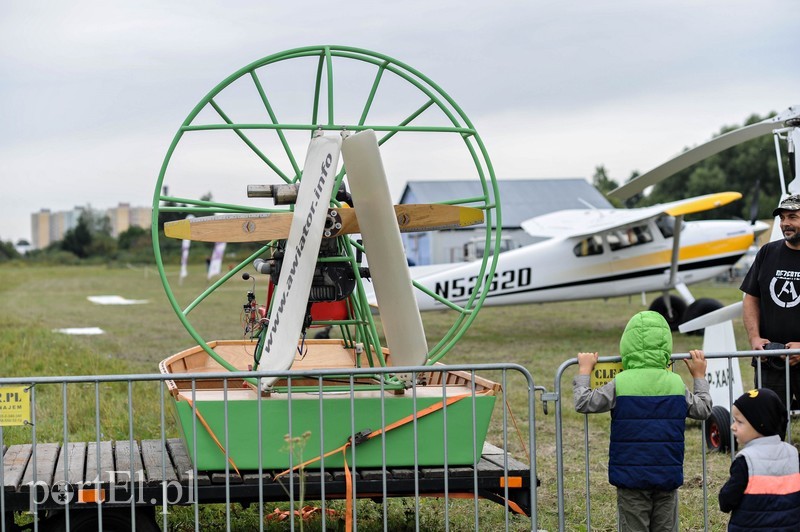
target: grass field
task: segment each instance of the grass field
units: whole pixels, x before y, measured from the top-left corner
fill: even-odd
[[[194,344],[167,302],[159,279],[153,268],[61,267],[26,267],[0,266],[0,353],[3,376],[83,375],[156,372],[159,360]],[[557,367],[583,350],[599,351],[601,356],[617,355],[619,336],[630,315],[645,308],[640,297],[483,309],[471,328],[444,360],[445,364],[503,362],[520,364],[530,371],[536,383],[552,391]],[[565,490],[568,530],[585,530],[584,417],[572,410],[571,381],[576,368],[568,368],[563,381]],[[591,520],[592,530],[616,530],[615,493],[607,483],[606,468],[609,415],[589,415]],[[537,466],[542,485],[538,490],[539,529],[557,530],[557,505],[554,415],[543,415],[537,398]],[[192,321],[207,339],[239,337],[240,310],[251,283],[232,280],[218,291],[208,310],[192,315]],[[686,483],[680,491],[682,530],[703,530],[703,505],[700,423],[687,423]],[[103,390],[101,412],[105,438],[127,437],[128,419],[119,414],[127,409],[127,386],[109,386]],[[727,477],[730,457],[712,453],[707,456],[710,529],[723,530],[728,518],[717,510],[716,494]],[[37,441],[61,441],[64,428],[57,422],[48,423],[48,417],[60,418],[61,404],[57,390],[37,396]],[[77,389],[69,393],[70,438],[94,438],[94,405]],[[136,438],[158,437],[158,418],[147,402],[159,391],[152,385],[135,386],[134,393]],[[741,297],[734,283],[709,283],[692,288],[696,297],[713,297],[728,305]],[[522,433],[527,433],[525,410],[527,395],[522,379],[511,375],[507,399],[518,416]],[[172,284],[182,305],[206,289],[205,277],[198,266],[181,285]],[[474,530],[471,504],[451,500],[451,530]],[[423,314],[428,340],[439,339],[452,322],[444,311]],[[424,500],[420,517],[421,529],[441,529],[441,502]],[[358,523],[361,530],[382,529],[380,505],[362,500],[358,510],[368,517]],[[90,303],[86,296],[111,294],[148,301],[147,305],[101,306]],[[397,529],[415,511],[408,501],[391,501],[389,529]],[[504,525],[500,506],[481,502],[481,528]],[[68,336],[52,332],[56,327],[101,327],[106,333],[98,336]],[[702,346],[699,337],[674,334],[675,353]],[[5,444],[29,440],[28,428],[7,428],[4,433]],[[499,401],[488,440],[498,445],[502,405]],[[530,528],[529,520],[512,517],[512,529]],[[242,530],[252,529],[252,511],[246,517],[235,527]],[[753,379],[749,366],[741,364],[745,388]],[[735,326],[739,345],[745,345],[743,331],[739,323]],[[521,456],[521,445],[510,439],[510,451]],[[676,370],[689,382],[689,374],[681,363]],[[218,511],[210,510],[209,521],[221,518]],[[172,529],[183,530],[179,516]],[[177,269],[169,274],[177,281]]]

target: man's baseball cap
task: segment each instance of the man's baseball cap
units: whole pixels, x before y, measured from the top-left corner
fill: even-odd
[[[781,211],[787,210],[788,211],[795,211],[800,210],[800,195],[790,195],[781,202],[778,207],[773,211],[772,216],[774,217],[779,215]]]

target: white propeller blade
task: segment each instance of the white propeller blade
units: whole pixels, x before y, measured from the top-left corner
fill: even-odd
[[[339,135],[331,136],[315,136],[310,142],[288,238],[278,283],[275,288],[273,303],[270,311],[268,328],[260,369],[272,371],[287,371],[294,361],[299,337],[306,314],[308,300],[337,169],[342,140]],[[261,386],[267,387],[272,385],[278,377],[264,378]]]
[[[356,212],[374,286],[384,332],[393,366],[410,366],[423,365],[427,359],[428,349],[422,321],[413,290],[411,278],[397,221],[395,217],[387,180],[374,131],[366,130],[344,138],[342,152]],[[397,375],[403,379],[409,379],[410,375]]]
[[[703,315],[684,323],[679,326],[679,332],[685,333],[706,328],[710,326],[733,320],[742,316],[742,302],[740,301]]]

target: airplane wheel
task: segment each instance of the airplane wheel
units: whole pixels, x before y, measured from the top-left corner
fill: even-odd
[[[247,198],[247,185],[299,184],[303,179],[303,163],[312,135],[324,130],[328,135],[374,129],[391,183],[400,183],[416,175],[434,179],[458,176],[464,180],[450,197],[433,198],[438,203],[482,209],[485,223],[478,231],[488,250],[499,240],[500,201],[494,171],[483,141],[467,116],[447,93],[422,73],[390,57],[362,49],[340,46],[312,46],[284,51],[253,62],[224,79],[195,105],[175,134],[164,158],[153,195],[152,233],[154,254],[161,281],[173,310],[194,340],[207,352],[214,353],[208,342],[215,339],[241,337],[240,315],[246,290],[255,286],[240,280],[256,258],[269,259],[280,241],[227,243],[225,267],[219,276],[208,280],[197,268],[184,278],[179,276],[181,241],[164,235],[163,223],[194,216],[293,213],[295,205],[275,205],[267,198]],[[370,256],[354,238],[339,235],[326,259],[353,269],[356,285],[348,299],[348,316],[339,327],[348,328],[347,337],[377,350],[383,340],[371,316],[357,264],[362,254]],[[451,304],[454,311],[440,333],[427,335],[430,362],[449,351],[476,317],[491,285],[479,282],[467,303]],[[192,257],[211,257],[213,243],[192,242],[189,251]],[[482,271],[491,279],[497,254],[485,254]],[[343,164],[334,182],[334,194],[345,189],[346,174]],[[268,280],[259,276],[258,304],[263,306]]]
[[[669,325],[671,330],[674,331],[678,329],[679,324],[683,322],[682,318],[686,309],[686,303],[680,298],[673,295],[668,295],[672,312],[672,316],[669,315],[666,302],[664,296],[660,296],[653,301],[649,308],[649,310],[657,312],[663,316]]]
[[[710,417],[705,421],[706,433],[706,441],[708,449],[712,451],[725,452],[730,449],[730,418],[728,410],[720,406],[713,406]]]
[[[719,309],[723,307],[722,303],[720,301],[710,298],[700,298],[691,303],[684,313],[681,323],[685,323],[698,317]],[[702,336],[704,333],[704,329],[700,329],[687,334]]]

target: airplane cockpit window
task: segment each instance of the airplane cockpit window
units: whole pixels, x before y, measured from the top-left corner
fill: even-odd
[[[579,257],[603,254],[602,238],[598,235],[594,235],[579,242],[574,248],[574,254]]]
[[[609,243],[609,247],[613,251],[647,243],[652,241],[653,237],[647,225],[641,225],[613,231],[607,234],[607,239]]]
[[[655,221],[656,225],[664,238],[671,238],[674,234],[675,218],[669,215],[663,215],[658,217]]]

